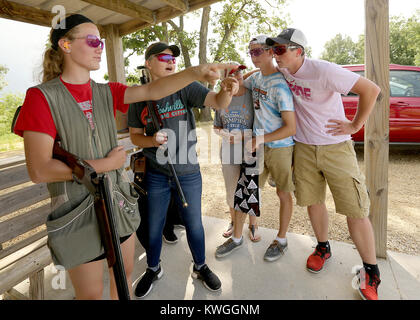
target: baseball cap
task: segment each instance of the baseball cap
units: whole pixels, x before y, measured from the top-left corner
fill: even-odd
[[[145,60],[148,60],[152,55],[160,53],[166,49],[170,49],[172,52],[174,57],[178,57],[180,54],[180,50],[178,46],[174,45],[169,45],[165,42],[157,42],[152,44],[146,49],[145,56]]]
[[[250,40],[249,45],[253,44],[257,44],[266,45],[266,41],[268,37],[265,35],[259,35],[255,37],[254,37]]]
[[[92,20],[80,14],[73,14],[69,16],[64,18],[65,19],[60,20],[60,25],[53,26],[53,30],[51,34],[51,46],[54,50],[58,51],[58,41],[69,31],[80,24],[85,23],[94,23]],[[61,26],[63,25],[64,27]]]
[[[268,38],[266,39],[266,43],[267,45],[272,46],[276,43],[281,44],[286,44],[292,42],[297,44],[305,48],[307,44],[307,40],[305,36],[301,30],[293,28],[287,28],[282,31],[277,37]]]

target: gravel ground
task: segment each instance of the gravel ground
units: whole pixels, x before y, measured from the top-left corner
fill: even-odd
[[[387,249],[412,255],[420,255],[420,146],[412,147],[391,147],[389,155],[389,184],[388,207],[388,222]],[[203,196],[202,200],[203,214],[224,219],[228,223],[230,217],[225,198],[225,189],[220,164],[200,164],[203,178]],[[274,188],[266,184],[262,191],[262,211],[258,222],[261,226],[278,230],[279,224],[279,201]],[[352,243],[348,230],[345,216],[336,213],[332,197],[328,189],[326,202],[329,214],[329,237],[334,240]],[[314,234],[305,208],[294,205],[293,214],[289,228],[289,232],[313,236]],[[356,147],[360,168],[364,173],[363,156],[363,147]]]
[[[389,183],[388,206],[388,223],[387,246],[389,250],[420,256],[420,146],[410,147],[403,146],[395,147],[391,146],[389,156]],[[220,164],[208,164],[200,162],[203,179],[203,189],[202,206],[204,215],[225,219],[227,224],[230,218],[225,198],[225,189]],[[278,223],[279,201],[274,189],[267,184],[262,191],[262,201],[263,205],[261,215],[258,221],[259,225],[267,228],[278,229]],[[336,213],[332,197],[328,189],[327,196],[327,206],[329,213],[329,233],[330,239],[352,243],[348,230],[345,217]],[[305,208],[294,205],[293,214],[289,228],[289,232],[313,236],[314,234]],[[363,157],[363,147],[356,147],[360,169],[364,172]],[[16,152],[0,153],[0,158],[8,157],[23,153],[21,150]],[[198,130],[199,142],[203,139]]]

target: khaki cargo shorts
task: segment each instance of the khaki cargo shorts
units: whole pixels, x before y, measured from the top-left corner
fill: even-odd
[[[295,190],[295,186],[293,182],[292,164],[293,156],[293,146],[277,148],[271,148],[265,145],[264,146],[264,169],[260,175],[259,186],[262,188],[267,180],[269,173],[276,184],[276,188],[281,191],[287,192],[291,192]],[[260,165],[262,165],[262,161],[260,159]]]
[[[327,182],[333,197],[337,212],[351,218],[366,218],[369,214],[369,207],[370,203],[364,177],[360,172],[352,140],[349,140],[341,143],[330,145],[309,145],[296,142],[294,150],[294,176],[296,188],[295,195],[298,206],[307,206],[324,203],[326,198],[326,186]]]

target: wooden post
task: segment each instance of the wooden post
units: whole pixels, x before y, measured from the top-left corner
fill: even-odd
[[[108,72],[110,82],[115,82],[126,83],[125,75],[124,62],[123,52],[122,39],[119,35],[119,33],[117,25],[112,24],[104,26],[106,46],[105,44],[106,51]],[[117,110],[116,120],[117,130],[119,130],[127,128],[127,114],[124,114]]]
[[[41,270],[33,274],[29,277],[30,284],[29,289],[29,299],[32,300],[44,300],[44,269]]]
[[[378,98],[374,108],[365,126],[364,151],[364,158],[366,174],[366,182],[370,195],[371,206],[370,207],[370,218],[374,230],[376,251],[377,257],[386,258],[387,245],[388,183],[389,139],[389,96],[390,92],[389,85],[389,0],[365,0],[366,33],[365,42],[365,73],[366,77],[374,82],[381,88],[381,92]]]

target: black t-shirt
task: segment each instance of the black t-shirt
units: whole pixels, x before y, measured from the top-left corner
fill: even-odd
[[[195,147],[197,140],[195,129],[196,128],[194,115],[192,111],[192,107],[203,107],[205,99],[210,90],[197,82],[193,83],[173,94],[155,102],[156,108],[160,116],[163,125],[162,129],[168,133],[168,149],[177,174],[182,175],[198,172],[200,170]],[[130,105],[128,113],[128,126],[135,128],[145,128],[145,132],[147,136],[152,136],[155,132],[151,119],[149,116],[146,102],[139,102]],[[157,148],[144,148],[143,151],[146,157],[147,166],[167,175],[171,175],[166,158],[161,148],[158,152],[158,156],[156,159],[156,154]]]

